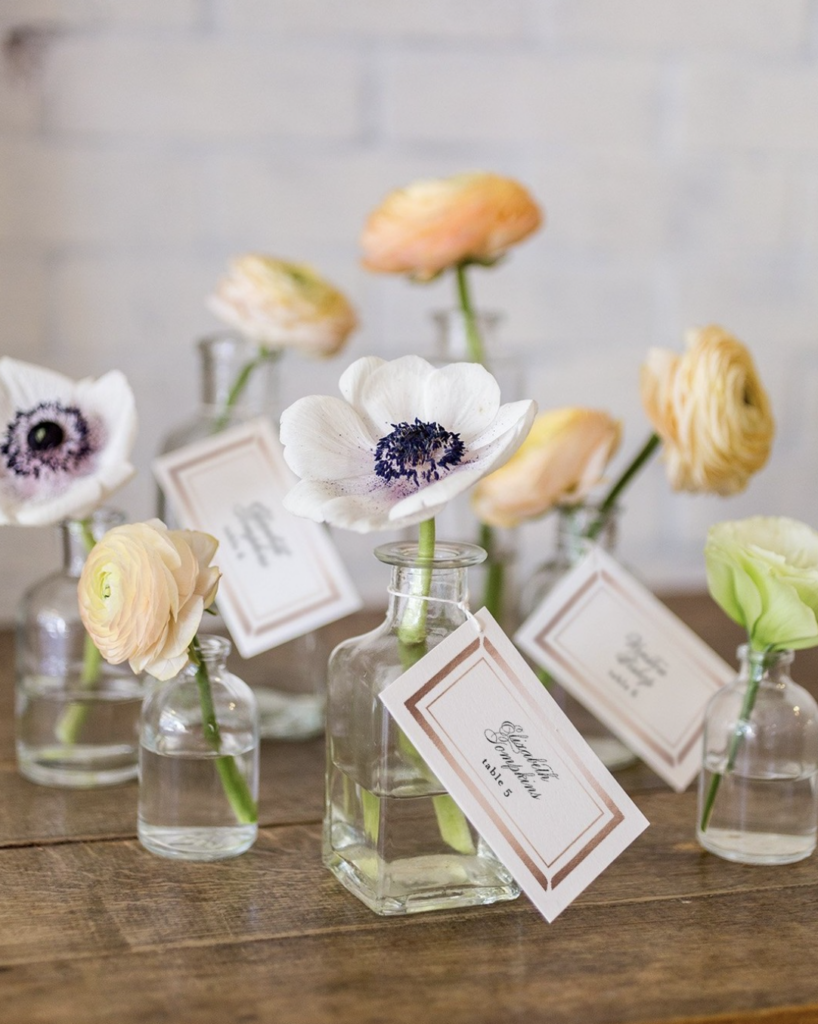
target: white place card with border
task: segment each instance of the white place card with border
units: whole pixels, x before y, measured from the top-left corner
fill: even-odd
[[[645,818],[595,755],[485,608],[473,620],[465,623],[379,694],[382,701],[478,832],[482,835],[544,917],[551,922],[649,825]]]
[[[289,514],[283,507],[281,500],[296,480],[284,461],[282,447],[270,422],[261,417],[156,458],[153,471],[182,527],[208,532],[220,541],[215,562],[223,573],[216,602],[239,652],[246,659],[358,610],[363,604],[324,526]]]
[[[587,708],[674,789],[681,792],[694,780],[700,769],[703,719],[706,705],[716,691],[735,677],[735,671],[660,601],[597,545],[589,545],[588,554],[561,580],[515,634],[516,644]]]

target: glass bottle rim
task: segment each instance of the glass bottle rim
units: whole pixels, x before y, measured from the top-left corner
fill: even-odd
[[[201,337],[196,344],[201,352],[208,353],[219,347],[228,347],[232,350],[239,349],[248,349],[255,351],[263,347],[267,349],[271,359],[282,355],[283,347],[270,344],[264,344],[245,335],[238,330],[228,329],[215,331]]]
[[[399,541],[381,545],[375,548],[374,554],[382,563],[405,568],[458,569],[481,564],[487,557],[486,551],[477,545],[463,542],[437,541],[431,557],[422,558],[418,557],[418,543],[410,541]]]
[[[786,667],[792,663],[796,653],[790,649],[783,649],[771,651],[761,651],[751,648],[748,642],[739,645],[737,649],[737,656],[740,663],[745,661],[749,664],[760,663],[769,668],[773,666]]]
[[[70,531],[84,529],[84,522],[90,521],[92,533],[100,536],[109,530],[117,526],[122,525],[127,522],[127,516],[122,510],[107,506],[95,509],[86,517],[71,516],[63,520],[62,525]]]
[[[570,517],[573,514],[587,511],[590,513],[600,513],[603,500],[595,501],[587,501],[583,500],[572,504],[561,504],[557,505],[557,511],[560,516]],[[606,518],[622,513],[624,507],[620,502],[615,502],[605,513]]]
[[[445,326],[451,319],[463,319],[465,314],[460,307],[455,306],[443,309],[433,310],[430,315],[432,320],[440,326]],[[487,326],[494,327],[502,323],[505,319],[505,314],[500,311],[494,310],[487,310],[477,309],[475,313],[476,318]]]
[[[232,649],[232,643],[228,638],[219,634],[207,633],[208,634],[197,635],[203,658],[208,662],[226,660]]]

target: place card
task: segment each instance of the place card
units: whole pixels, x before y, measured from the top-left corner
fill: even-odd
[[[281,500],[296,480],[284,461],[282,448],[270,422],[261,417],[159,457],[153,465],[155,475],[182,527],[208,532],[220,541],[215,561],[223,573],[216,602],[240,654],[246,659],[360,609],[361,601],[324,526],[295,516],[284,509]]]
[[[552,922],[649,824],[547,692],[490,614],[484,608],[382,691],[380,699],[466,815],[546,919]]]
[[[559,582],[514,636],[517,644],[641,758],[676,791],[683,791],[697,777],[700,767],[704,710],[712,694],[735,677],[735,669],[722,660],[685,624],[598,546],[589,545],[588,555]]]

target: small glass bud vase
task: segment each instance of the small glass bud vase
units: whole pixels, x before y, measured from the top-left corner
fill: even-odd
[[[226,638],[205,634],[200,639],[201,655],[209,681],[209,698],[203,692],[201,679],[197,677],[197,666],[191,663],[169,681],[154,683],[142,708],[139,763],[138,837],[149,851],[170,858],[208,861],[237,856],[253,846],[258,832],[254,810],[258,789],[259,732],[256,700],[248,685],[227,670],[226,662],[231,646]]]
[[[390,915],[491,903],[519,896],[517,884],[470,824],[377,697],[384,688],[467,619],[466,570],[486,556],[474,545],[438,543],[433,558],[419,564],[416,544],[396,543],[376,548],[376,557],[393,567],[386,621],[371,633],[342,642],[332,654],[329,665],[327,798],[324,831],[324,863],[341,883],[377,914]],[[425,640],[407,645],[400,638],[407,622],[420,622],[425,616]]]
[[[594,530],[600,519],[600,510],[590,503],[557,509],[556,549],[552,558],[537,568],[523,588],[521,600],[522,617],[526,618],[532,613],[563,576],[579,562],[585,553],[588,534]],[[637,757],[618,738],[558,684],[553,684],[552,694],[608,770],[621,770],[636,763]],[[616,546],[619,508],[615,506],[606,513],[593,541],[608,552],[613,554]]]
[[[124,522],[124,515],[103,508],[84,521],[70,519],[62,524],[64,566],[29,589],[19,604],[16,637],[16,747],[19,770],[26,779],[44,785],[85,788],[122,783],[137,776],[139,711],[144,693],[144,683],[130,671],[128,665],[112,666],[102,659],[80,620],[77,592],[78,582],[90,547],[109,529]]]
[[[815,850],[818,819],[818,706],[811,695],[788,676],[793,652],[758,652],[743,645],[738,651],[741,667],[737,679],[718,691],[709,702],[705,716],[703,742],[703,768],[700,778],[697,838],[705,849],[725,859],[748,864],[787,864],[807,857]]]
[[[280,352],[273,352],[262,358],[258,357],[258,345],[239,335],[225,332],[204,338],[198,343],[201,375],[201,402],[193,416],[168,434],[161,446],[163,455],[264,414],[276,423],[280,413],[279,384]],[[326,631],[320,629],[246,660],[233,650],[229,664],[255,692],[258,703],[262,737],[289,740],[301,740],[321,735],[324,727],[326,666],[330,648]],[[206,616],[200,629],[218,634],[227,631],[221,616]],[[176,526],[161,489],[158,495],[157,515],[170,526]],[[246,382],[234,395],[235,385],[241,378]]]

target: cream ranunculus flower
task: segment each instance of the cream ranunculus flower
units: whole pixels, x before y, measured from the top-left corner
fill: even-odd
[[[485,172],[470,172],[443,179],[420,180],[391,193],[369,217],[362,233],[363,265],[373,272],[406,273],[419,280],[429,280],[448,267],[470,262],[490,263],[497,259],[511,246],[527,237],[542,224],[542,212],[527,190],[513,179]]]
[[[136,434],[137,419],[133,393],[123,373],[112,371],[95,380],[89,378],[76,381],[54,371],[7,357],[0,358],[0,523],[30,526],[50,525],[67,518],[85,518],[136,473],[129,460]]]
[[[716,524],[709,530],[705,550],[708,584],[711,595],[728,616],[746,629],[752,647],[756,649],[801,649],[818,645],[818,533],[802,523],[785,517],[757,517]]]
[[[665,350],[652,349],[642,370],[641,395],[644,408],[663,444],[668,477],[673,489],[727,495],[743,491],[752,475],[764,466],[770,453],[774,432],[774,423],[768,397],[757,375],[751,356],[744,345],[717,325],[689,332],[687,351],[681,356]]]
[[[287,463],[301,479],[287,495],[283,504],[296,515],[360,532],[399,529],[432,519],[454,496],[465,491],[486,474],[504,463],[522,443],[536,414],[536,404],[528,400],[501,405],[499,385],[484,367],[471,363],[454,363],[438,370],[418,356],[407,356],[388,362],[376,357],[360,358],[345,371],[338,384],[344,399],[312,395],[296,401],[281,417],[281,438]]]
[[[490,526],[513,527],[526,520],[543,515],[557,505],[578,503],[584,500],[595,485],[599,483],[608,462],[617,450],[621,436],[621,425],[604,411],[581,408],[564,408],[543,413],[537,416],[527,437],[514,456],[502,467],[479,481],[471,499],[477,518]]]
[[[340,350],[357,324],[355,312],[345,296],[310,267],[257,254],[247,254],[232,260],[227,275],[220,280],[214,293],[208,300],[208,306],[220,319],[260,345],[271,349],[295,348],[309,355],[325,357],[334,355]]]
[[[84,626],[104,658],[114,665],[127,660],[135,673],[147,672],[160,680],[169,679],[180,671],[188,661],[188,648],[196,633],[203,613],[214,601],[220,576],[219,570],[210,564],[219,543],[210,535],[195,531],[169,530],[160,520],[124,525],[108,532],[91,550],[81,576],[78,589],[80,612]]]

